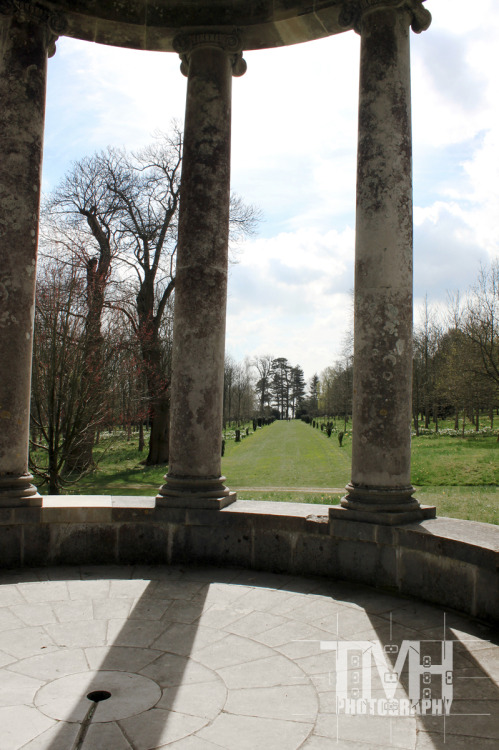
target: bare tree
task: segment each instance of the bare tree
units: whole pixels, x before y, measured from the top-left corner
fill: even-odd
[[[74,267],[69,266],[64,269],[52,263],[38,282],[33,353],[30,466],[34,473],[47,483],[49,494],[59,494],[61,488],[80,477],[81,471],[76,474],[68,470],[67,459],[85,436],[84,427],[95,427],[100,418],[100,413],[96,411],[89,425],[86,407],[89,397],[90,380],[83,375],[87,367],[86,354],[86,343],[84,283]],[[106,401],[101,392],[100,402]]]
[[[160,134],[150,146],[136,153],[113,148],[77,163],[50,199],[47,210],[66,222],[65,231],[69,236],[74,229],[76,238],[84,234],[85,242],[76,243],[90,256],[86,261],[88,320],[91,350],[87,353],[89,360],[98,361],[102,347],[101,331],[103,310],[107,306],[126,315],[135,332],[141,351],[143,376],[147,385],[151,429],[147,464],[163,464],[168,462],[171,340],[163,337],[162,332],[172,330],[164,321],[170,319],[175,283],[175,264],[182,150],[182,132],[175,124],[170,135]],[[231,203],[231,237],[233,241],[252,233],[258,220],[258,212],[233,195]],[[112,293],[108,284],[114,270]]]
[[[99,386],[102,370],[102,319],[113,262],[117,256],[117,244],[114,227],[118,213],[118,202],[105,199],[102,164],[98,160],[85,159],[76,163],[59,188],[44,205],[42,212],[41,257],[57,262],[59,269],[71,266],[85,278],[85,310],[81,310],[85,321],[85,335],[82,339],[83,355],[86,366],[82,372],[83,390],[87,395],[83,406],[88,419],[82,419],[80,440],[74,443],[72,452],[67,455],[68,471],[83,471],[92,466],[92,451],[95,427],[95,415],[99,408],[98,398],[100,391]],[[102,208],[98,216],[97,209],[98,205]]]
[[[231,355],[226,355],[224,369],[224,429],[229,422],[234,421],[238,425],[243,422],[247,421],[254,415],[254,396],[253,383],[251,375],[251,366],[248,359],[241,363],[235,362]]]
[[[436,366],[437,362],[435,357],[442,334],[442,329],[438,321],[436,313],[430,306],[426,297],[425,299],[422,323],[414,330],[413,381],[413,402],[417,407],[414,417],[417,432],[419,428],[418,418],[421,411],[424,415],[425,427],[429,427],[432,415],[436,431],[438,431],[438,417],[439,413]]]
[[[464,316],[464,332],[477,348],[479,355],[482,375],[499,387],[499,261],[494,261],[488,269],[482,266],[477,283],[471,288]]]

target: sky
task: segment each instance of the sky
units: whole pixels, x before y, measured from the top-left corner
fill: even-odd
[[[345,339],[352,325],[358,89],[360,38],[352,31],[326,39],[290,47],[244,53],[249,68],[243,77],[233,79],[232,156],[232,190],[261,210],[263,218],[255,237],[238,246],[230,269],[226,350],[237,361],[265,354],[287,358],[292,365],[301,365],[307,379],[341,359]],[[434,309],[445,304],[449,294],[467,291],[482,266],[499,257],[499,3],[492,0],[450,0],[426,0],[434,19],[428,31],[411,37],[414,198],[414,285],[416,321],[425,298]],[[180,73],[177,54],[123,50],[61,37],[49,65],[43,179],[44,193],[54,189],[74,161],[112,145],[133,150],[151,142],[157,130],[167,131],[172,119],[184,119],[186,80]]]

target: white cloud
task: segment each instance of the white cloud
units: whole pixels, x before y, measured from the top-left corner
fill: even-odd
[[[182,119],[184,115],[186,79],[180,74],[178,56],[161,53],[149,53],[100,45],[62,37],[58,42],[56,55],[49,60],[47,96],[47,112],[44,163],[45,190],[55,185],[72,162],[110,145],[137,148],[149,142],[156,129],[168,130],[172,118]]]
[[[415,213],[415,270],[416,292],[420,294],[425,284],[434,297],[445,298],[445,289],[459,289],[463,292],[476,277],[480,262],[485,263],[499,255],[499,226],[497,220],[499,201],[499,104],[497,96],[496,71],[499,65],[499,9],[493,0],[478,0],[471,11],[468,4],[459,0],[440,0],[428,5],[433,15],[433,23],[429,30],[415,41],[413,61],[414,85],[413,109],[415,153],[419,160],[415,164],[417,205]]]
[[[268,351],[302,365],[308,376],[332,363],[339,353],[349,313],[353,275],[359,37],[352,32],[305,45],[247,53],[247,75],[233,81],[232,186],[245,200],[261,206],[265,217],[258,238],[243,245],[238,265],[231,269],[228,327],[229,350],[239,357]],[[411,34],[415,195],[415,289],[418,300],[427,292],[434,301],[445,300],[446,289],[463,289],[475,279],[479,264],[499,254],[499,102],[496,79],[499,66],[499,6],[495,0],[427,0],[434,24],[421,35]],[[183,118],[186,83],[176,55],[143,53],[61,39],[56,56],[50,61],[44,177],[46,189],[56,184],[72,160],[112,144],[134,148],[149,141],[154,130],[167,128],[172,117]]]
[[[347,227],[342,233],[332,230],[323,234],[316,231],[299,230],[280,234],[274,238],[254,240],[245,244],[241,251],[238,264],[230,268],[227,337],[229,351],[240,358],[267,352],[286,357],[294,364],[301,364],[308,378],[323,369],[340,356],[345,332],[351,325],[351,289],[353,285],[354,231]]]
[[[487,252],[476,243],[476,235],[468,223],[466,211],[456,202],[438,202],[425,209],[420,209],[415,212],[414,287],[416,300],[421,299],[427,294],[431,301],[445,301],[448,291],[465,291],[476,276],[481,262],[487,262]]]

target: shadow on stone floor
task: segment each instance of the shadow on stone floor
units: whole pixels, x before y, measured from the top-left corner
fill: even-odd
[[[415,749],[420,750],[469,750],[471,743],[478,742],[481,750],[496,750],[499,744],[499,653],[496,647],[499,643],[499,631],[490,626],[438,607],[413,600],[400,598],[396,607],[384,608],[382,592],[364,590],[352,595],[352,602],[365,607],[371,625],[365,630],[352,634],[343,614],[338,620],[339,635],[350,641],[379,641],[380,650],[366,659],[372,663],[370,678],[372,703],[368,704],[367,711],[374,710],[374,716],[338,717],[340,723],[364,724],[357,739],[364,742],[374,735],[379,743],[380,733],[386,733],[386,746],[396,745],[406,731],[405,716],[398,716],[412,704],[416,706]],[[340,684],[350,692],[362,696],[362,656],[361,649],[351,651],[344,659],[345,668],[349,673]],[[391,702],[386,690],[395,672],[398,683]],[[383,669],[383,657],[388,668],[388,672]],[[376,657],[380,664],[379,671],[375,665]],[[352,710],[352,704],[342,704]],[[380,717],[379,711],[387,713]]]
[[[204,705],[195,699],[196,687],[208,685],[225,697],[214,673],[189,659],[198,632],[197,623],[204,606],[207,581],[201,570],[194,578],[176,568],[155,569],[154,580],[141,579],[137,568],[118,567],[114,570],[107,566],[103,568],[82,567],[78,578],[75,569],[49,569],[46,573],[52,581],[68,581],[73,596],[92,597],[93,614],[109,624],[103,642],[99,619],[72,625],[75,638],[71,641],[71,632],[61,633],[55,647],[65,650],[66,665],[73,651],[73,665],[64,667],[59,658],[59,669],[72,672],[48,682],[36,695],[36,707],[45,715],[60,722],[35,741],[48,750],[105,750],[128,750],[132,747],[151,748],[185,737],[201,728],[210,717]],[[189,712],[182,714],[177,692],[187,684],[194,687],[182,700]],[[87,630],[87,637],[79,631],[81,625]],[[177,710],[173,713],[168,710],[175,702]],[[85,659],[79,657],[80,648],[84,649]],[[20,574],[25,582],[28,570]],[[208,583],[215,578],[210,573]],[[99,645],[92,646],[93,638]]]
[[[41,686],[32,702],[46,723],[34,740],[14,745],[25,750],[143,750],[171,744],[175,747],[228,747],[243,732],[273,726],[274,737],[266,736],[266,747],[323,750],[338,736],[338,750],[389,747],[446,750],[463,750],[479,740],[481,750],[495,750],[499,733],[497,722],[499,663],[497,644],[497,632],[457,614],[429,605],[342,581],[238,569],[182,566],[86,567],[54,568],[1,573],[3,583],[28,583],[28,598],[44,608],[44,588],[29,585],[47,582],[47,602],[52,602],[52,620],[44,625],[45,641],[31,645],[31,656],[18,655],[19,665],[8,665],[8,672],[39,679]],[[323,652],[321,638],[345,647],[346,690],[358,689],[359,662],[349,661],[358,642],[362,651],[377,643],[387,668],[394,667],[404,640],[421,643],[421,658],[430,656],[433,666],[441,662],[441,641],[453,639],[453,716],[424,716],[351,715],[337,708],[337,656]],[[407,653],[394,697],[405,701],[412,693]],[[372,700],[387,700],[381,675],[373,664],[369,684]],[[88,693],[105,691],[112,696],[97,703],[85,734],[82,725],[94,702],[87,698]],[[17,614],[29,617],[28,606],[23,604]],[[431,684],[432,698],[437,698],[438,681]],[[3,644],[12,649],[14,632]],[[247,737],[245,748],[260,745]],[[285,739],[281,733],[284,727],[292,733]]]

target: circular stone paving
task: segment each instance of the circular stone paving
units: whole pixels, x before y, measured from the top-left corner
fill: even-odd
[[[3,572],[0,584],[0,750],[150,750],[161,747],[182,750],[254,750],[260,746],[268,750],[337,750],[382,748],[468,748],[475,737],[482,750],[496,749],[499,739],[499,650],[493,629],[430,605],[394,597],[353,584],[227,569],[164,567],[60,568]]]
[[[90,671],[65,676],[48,683],[37,692],[35,699],[35,706],[48,717],[62,721],[83,723],[90,709],[89,703],[98,703],[92,714],[92,723],[98,723],[115,721],[139,714],[152,708],[159,702],[162,692],[158,684],[145,677],[125,671]]]

